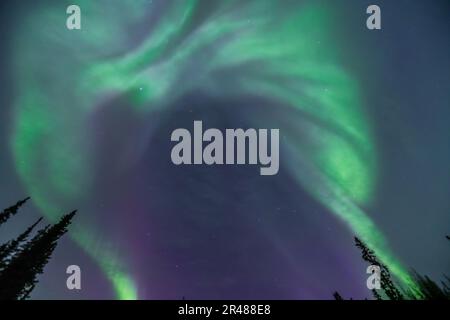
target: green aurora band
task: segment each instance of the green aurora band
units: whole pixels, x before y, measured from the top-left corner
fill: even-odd
[[[229,96],[246,94],[270,98],[281,111],[288,108],[290,116],[285,119],[291,129],[287,137],[290,170],[300,185],[341,220],[375,251],[401,283],[415,287],[411,277],[390,251],[382,234],[362,208],[370,204],[376,184],[377,168],[377,155],[369,121],[365,114],[358,82],[339,65],[340,46],[333,32],[336,22],[333,13],[336,7],[321,1],[309,1],[284,3],[264,0],[208,2],[207,13],[199,14],[199,9],[206,1],[189,0],[169,2],[139,44],[133,43],[127,32],[130,25],[147,17],[153,8],[149,1],[98,1],[79,1],[82,11],[82,30],[70,31],[65,28],[66,15],[61,11],[70,4],[42,5],[17,26],[13,52],[15,76],[19,97],[15,102],[13,135],[10,143],[18,172],[36,204],[49,220],[54,221],[60,217],[63,206],[58,200],[62,198],[73,204],[87,196],[93,184],[91,162],[94,156],[86,123],[104,97],[127,97],[129,112],[157,118],[157,111],[169,108],[173,102],[191,90],[199,88],[213,94]],[[113,285],[119,299],[138,299],[138,289],[125,258],[116,252],[113,244],[99,235],[89,216],[82,216],[74,227],[70,235],[97,263]],[[232,81],[221,80],[220,70],[233,70]],[[194,73],[190,68],[193,60],[196,67]]]

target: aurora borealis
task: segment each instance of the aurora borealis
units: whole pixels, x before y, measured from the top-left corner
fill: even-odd
[[[417,86],[427,93],[441,92],[442,98],[430,103],[442,114],[436,124],[423,115],[423,109],[409,107],[410,95],[420,94],[388,79],[401,57],[387,58],[372,49],[394,44],[390,9],[400,13],[401,4],[389,5],[383,31],[375,35],[365,29],[364,4],[348,1],[275,1],[268,0],[78,1],[82,14],[82,30],[66,30],[64,9],[73,2],[45,1],[25,10],[12,23],[8,46],[12,97],[2,118],[8,123],[2,152],[8,155],[21,193],[11,197],[31,196],[37,212],[53,222],[70,209],[78,208],[80,213],[69,235],[74,244],[68,245],[87,265],[95,265],[114,292],[96,293],[96,297],[131,299],[207,297],[327,298],[341,284],[349,295],[364,296],[365,271],[351,240],[355,234],[373,248],[401,283],[414,286],[408,274],[410,253],[403,255],[402,239],[415,237],[412,230],[393,233],[391,226],[403,221],[422,221],[415,209],[433,200],[436,213],[450,209],[450,201],[442,195],[450,176],[448,168],[433,174],[428,168],[450,159],[444,128],[450,114],[441,104],[449,103],[449,73],[440,73],[442,89],[436,89],[426,77],[403,79],[410,86]],[[280,128],[280,174],[275,177],[258,177],[250,168],[176,167],[170,163],[170,131],[199,119],[208,127],[229,127]],[[394,201],[384,193],[400,184],[398,200],[421,190],[423,182],[433,186],[433,195]],[[427,218],[434,222],[428,231],[435,236],[444,232],[436,226],[449,226],[449,213]],[[429,61],[431,52],[449,53],[449,45],[435,40],[442,47],[413,53],[418,60]],[[432,143],[424,144],[407,121],[423,122]],[[440,256],[434,271],[449,265],[449,258]],[[417,41],[427,41],[430,26]],[[398,165],[412,171],[395,171]],[[389,144],[391,134],[399,144]],[[409,173],[411,181],[401,182]],[[436,70],[431,66],[422,73]]]

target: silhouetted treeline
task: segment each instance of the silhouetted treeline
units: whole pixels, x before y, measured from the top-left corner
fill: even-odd
[[[447,276],[443,277],[445,278],[439,285],[427,276],[423,276],[414,271],[412,273],[412,277],[418,289],[414,288],[405,288],[398,285],[395,282],[392,278],[387,266],[379,261],[374,251],[365,244],[359,238],[355,237],[355,246],[360,249],[362,254],[362,259],[372,265],[380,266],[380,289],[372,289],[372,294],[376,300],[450,300],[450,278]],[[338,292],[334,292],[333,297],[337,300],[344,300]],[[450,241],[450,236],[445,237]]]
[[[16,238],[0,245],[0,300],[20,300],[28,298],[38,281],[37,278],[43,271],[57,245],[58,239],[65,234],[76,212],[74,211],[63,216],[59,222],[53,225],[47,225],[38,231],[31,237],[36,226],[42,221],[42,217],[35,222]],[[17,214],[19,210],[30,198],[27,198],[18,202],[0,213],[0,228],[8,219]]]

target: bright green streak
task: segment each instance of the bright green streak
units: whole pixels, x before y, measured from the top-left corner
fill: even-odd
[[[59,217],[62,206],[54,201],[63,197],[74,205],[89,193],[93,173],[89,165],[94,158],[85,124],[101,99],[109,95],[129,97],[129,111],[157,116],[157,111],[171,106],[172,102],[193,89],[200,88],[217,95],[236,95],[249,94],[271,98],[281,114],[290,107],[290,115],[286,119],[292,131],[287,140],[291,154],[289,165],[299,184],[350,227],[352,231],[376,251],[379,257],[403,283],[413,284],[409,275],[390,251],[382,234],[361,208],[370,204],[377,177],[376,152],[369,122],[364,113],[357,81],[340,66],[338,53],[343,49],[332,33],[336,23],[331,12],[336,8],[312,0],[299,5],[267,0],[241,1],[222,1],[202,21],[195,18],[203,1],[185,0],[172,3],[141,42],[131,50],[123,51],[131,45],[126,26],[141,19],[152,7],[148,1],[116,1],[77,1],[82,10],[82,31],[65,30],[65,16],[61,10],[64,6],[44,8],[30,16],[17,33],[15,57],[20,97],[16,103],[14,136],[11,142],[18,172],[42,211],[53,221]],[[99,265],[112,282],[120,299],[137,299],[137,289],[129,273],[125,259],[96,234],[88,216],[83,218],[73,236]],[[232,82],[216,77],[216,71],[234,69]]]

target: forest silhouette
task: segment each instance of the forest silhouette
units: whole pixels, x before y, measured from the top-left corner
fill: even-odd
[[[23,300],[28,298],[38,282],[38,276],[43,273],[45,266],[49,261],[57,245],[58,241],[68,230],[76,211],[64,215],[56,224],[49,224],[35,232],[36,227],[42,222],[42,217],[32,224],[22,233],[15,238],[0,245],[0,300]],[[428,277],[412,271],[411,275],[414,280],[416,287],[412,288],[401,286],[393,279],[389,270],[378,258],[375,252],[355,236],[355,246],[361,251],[362,259],[370,265],[374,265],[380,267],[380,289],[371,289],[374,300],[450,300],[450,279],[447,275],[439,284]],[[17,214],[21,208],[30,198],[28,197],[5,209],[0,214],[0,229],[11,218]],[[336,291],[333,295],[336,300],[344,300],[341,294]],[[445,237],[450,241],[450,236]]]
[[[0,300],[23,300],[29,298],[38,281],[38,275],[43,273],[45,265],[48,263],[60,237],[66,233],[68,227],[71,223],[76,211],[74,211],[63,216],[58,223],[52,225],[48,224],[36,232],[33,232],[42,221],[42,217],[31,225],[21,234],[14,239],[0,245]],[[0,230],[5,222],[17,214],[21,208],[30,198],[28,197],[7,208],[0,213]]]
[[[363,242],[359,238],[355,237],[355,246],[361,250],[362,258],[365,261],[370,265],[378,266],[380,269],[380,289],[371,289],[374,300],[450,300],[450,279],[448,276],[444,276],[444,280],[439,284],[434,281],[427,276],[420,275],[420,274],[413,270],[411,273],[412,278],[415,282],[416,288],[408,287],[403,287],[397,284],[392,277],[387,266],[380,262],[375,252],[371,249]],[[345,300],[337,290],[333,295],[336,300]],[[450,240],[450,236],[446,236],[447,240]]]

